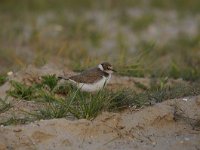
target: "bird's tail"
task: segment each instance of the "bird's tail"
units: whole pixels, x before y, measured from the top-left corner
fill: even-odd
[[[69,80],[69,78],[62,76],[58,76],[58,78],[59,80],[64,79],[65,80]]]

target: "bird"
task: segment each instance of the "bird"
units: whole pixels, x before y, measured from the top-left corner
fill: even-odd
[[[98,64],[96,67],[88,69],[77,75],[72,76],[67,78],[68,77],[60,76],[57,78],[67,80],[75,86],[82,91],[89,92],[94,92],[99,91],[105,87],[110,80],[111,78],[112,73],[116,72],[116,70],[112,68],[114,67],[108,62],[105,62]]]

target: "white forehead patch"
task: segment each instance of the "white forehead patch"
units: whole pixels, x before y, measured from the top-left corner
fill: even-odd
[[[102,65],[100,64],[99,63],[98,68],[103,71],[104,70]]]

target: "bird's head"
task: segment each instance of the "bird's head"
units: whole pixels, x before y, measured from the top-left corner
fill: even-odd
[[[112,65],[111,64],[107,62],[104,62],[98,65],[98,67],[99,69],[107,73],[112,74],[114,72],[116,72],[116,70],[114,70]]]

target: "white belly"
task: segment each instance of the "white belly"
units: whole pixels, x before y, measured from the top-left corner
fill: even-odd
[[[76,83],[72,80],[70,80],[71,82],[79,88],[80,88],[81,91],[92,92],[98,91],[102,89],[109,81],[111,77],[111,75],[110,75],[106,78],[107,77],[103,77],[100,81],[98,81],[92,84],[80,83]]]

